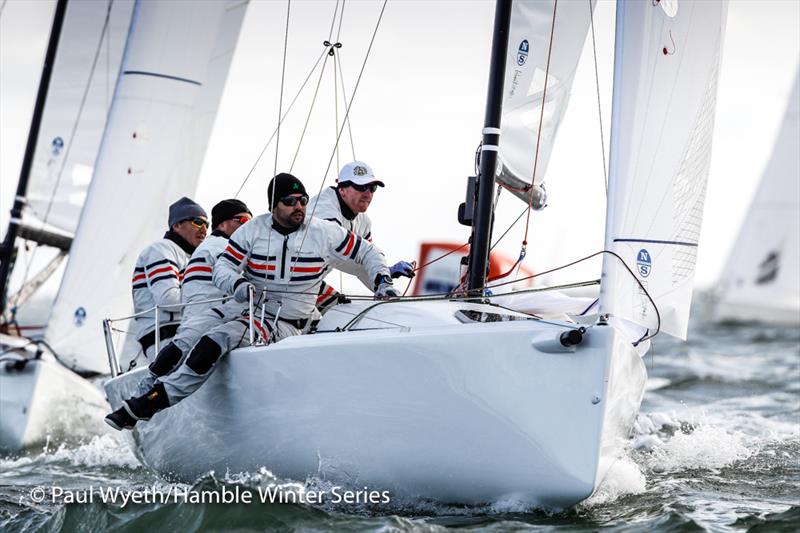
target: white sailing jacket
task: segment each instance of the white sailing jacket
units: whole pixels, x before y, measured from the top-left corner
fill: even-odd
[[[163,238],[145,248],[137,259],[132,280],[132,293],[135,314],[146,311],[157,305],[164,306],[159,311],[160,326],[179,324],[181,317],[181,294],[180,283],[190,255],[175,242],[167,238]],[[155,330],[155,314],[151,312],[135,319],[137,341]]]
[[[345,229],[372,243],[371,220],[365,213],[357,213],[352,219],[345,216],[335,187],[327,187],[320,194],[310,200],[307,212],[315,217],[334,222]],[[361,265],[351,262],[340,262],[333,258],[332,267],[357,277],[370,290],[374,289],[373,284],[374,278]],[[320,300],[324,299],[321,293]],[[381,254],[380,249],[375,247]]]
[[[349,218],[344,215],[340,201],[335,187],[327,187],[317,196],[310,200],[307,210],[308,215],[312,215],[315,217],[334,222],[341,226],[345,229],[371,242],[372,241],[371,228],[372,224],[370,219],[366,213],[357,213],[353,218]]]
[[[264,287],[267,291],[266,311],[275,317],[280,309],[280,317],[290,320],[303,320],[313,316],[320,284],[330,269],[331,261],[360,264],[373,280],[379,275],[389,276],[389,271],[382,253],[365,239],[348,231],[334,223],[309,216],[297,230],[287,235],[282,234],[272,227],[272,214],[265,214],[255,218],[235,231],[229,240],[227,247],[213,267],[213,283],[225,293],[232,294],[238,285],[246,281],[253,283],[258,294]]]
[[[225,297],[225,295],[213,282],[213,267],[219,257],[225,250],[228,244],[228,238],[223,232],[216,230],[205,239],[197,248],[188,261],[181,284],[181,302],[187,304]],[[215,305],[221,305],[221,302],[190,305],[185,305],[183,309],[183,319],[197,315],[209,309]]]

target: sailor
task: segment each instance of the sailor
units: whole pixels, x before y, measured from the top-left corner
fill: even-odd
[[[273,207],[271,213],[259,216],[236,231],[213,268],[213,282],[224,292],[232,295],[235,301],[214,307],[204,315],[215,318],[218,325],[203,335],[176,371],[156,381],[154,387],[140,396],[127,399],[122,406],[135,420],[146,420],[159,411],[177,403],[199,388],[208,379],[221,355],[236,347],[249,345],[248,329],[251,318],[261,339],[267,344],[306,332],[314,318],[319,316],[315,306],[319,285],[329,270],[331,259],[359,264],[372,276],[375,297],[380,298],[398,297],[383,254],[366,240],[332,222],[306,216],[307,195],[303,184],[291,174],[281,173],[274,177],[268,188],[268,198]],[[249,316],[249,298],[252,293],[258,299],[253,316]]]
[[[202,207],[187,197],[182,197],[169,207],[168,230],[161,239],[147,246],[140,254],[136,262],[132,280],[132,292],[135,314],[144,313],[135,318],[136,337],[147,360],[152,361],[155,355],[155,313],[148,311],[159,305],[159,335],[161,342],[167,341],[174,336],[180,322],[181,314],[181,297],[180,282],[190,256],[206,236],[208,221],[206,213]]]
[[[318,196],[310,199],[308,213],[313,216],[334,222],[372,243],[372,223],[366,212],[378,187],[385,187],[384,182],[376,178],[371,167],[363,161],[353,161],[343,166],[339,173],[336,187],[326,187]],[[324,281],[320,288],[320,293],[317,300],[317,308],[323,313],[344,298]],[[358,265],[354,266],[350,263],[338,264],[334,262],[334,266],[343,271],[356,276],[371,290],[372,281],[365,270]],[[400,261],[390,267],[390,274],[393,279],[402,276],[414,278],[414,268],[410,262]]]
[[[148,375],[144,377],[137,387],[137,395],[149,390],[154,384],[156,379],[171,372],[205,332],[216,324],[215,317],[211,318],[211,325],[202,312],[222,303],[218,300],[227,296],[212,283],[212,269],[219,255],[224,252],[230,236],[233,232],[252,218],[252,213],[242,201],[235,199],[228,199],[220,202],[212,208],[212,233],[197,248],[188,261],[181,284],[182,319],[174,337],[164,345],[148,368]],[[118,430],[133,427],[136,421],[121,407],[105,417],[106,423]]]

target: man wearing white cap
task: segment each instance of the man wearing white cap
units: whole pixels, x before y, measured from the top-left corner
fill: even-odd
[[[313,216],[334,222],[372,243],[371,221],[366,212],[378,187],[385,187],[383,181],[376,178],[371,167],[362,161],[353,161],[343,166],[339,174],[336,187],[328,187],[309,201],[308,213]],[[317,302],[317,307],[323,313],[338,301],[339,295],[333,288],[323,282]],[[409,262],[401,261],[390,267],[391,277],[396,278],[402,276],[414,278],[414,268]],[[367,273],[354,268],[352,264],[334,264],[338,269],[356,276],[372,291],[372,282]]]

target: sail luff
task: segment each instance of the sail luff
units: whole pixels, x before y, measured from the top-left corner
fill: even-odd
[[[43,66],[26,147],[24,154],[15,198],[10,217],[9,226],[0,252],[0,316],[4,313],[6,307],[7,285],[14,262],[15,245],[26,197],[30,175],[48,93],[49,86],[64,20],[68,0],[59,0],[56,6],[51,32]]]

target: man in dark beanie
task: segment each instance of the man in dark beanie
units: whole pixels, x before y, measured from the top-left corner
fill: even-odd
[[[208,329],[216,325],[216,321],[212,319],[213,324],[208,324],[208,320],[203,320],[203,313],[216,305],[222,305],[220,299],[227,296],[212,283],[212,270],[218,256],[222,254],[232,233],[252,218],[252,214],[247,206],[239,199],[227,199],[216,204],[212,209],[212,233],[197,248],[189,259],[183,274],[181,285],[182,318],[173,338],[161,343],[161,349],[148,368],[149,372],[138,385],[137,393],[142,393],[152,387],[156,379],[169,373],[176,367],[182,358]],[[132,428],[136,421],[124,409],[120,408],[106,416],[105,422],[116,429]]]
[[[151,244],[142,251],[137,260],[132,279],[132,290],[135,313],[141,313],[159,305],[159,337],[162,342],[174,336],[181,318],[180,304],[181,300],[180,281],[190,256],[205,238],[208,225],[208,218],[202,207],[187,197],[182,197],[170,206],[168,218],[169,229],[161,239]],[[147,313],[135,319],[136,336],[147,359],[152,360],[155,355],[155,313]]]
[[[235,232],[213,268],[213,282],[222,291],[233,296],[234,301],[214,307],[203,316],[216,322],[216,327],[209,327],[175,371],[159,379],[150,390],[123,402],[123,407],[135,420],[147,420],[155,413],[179,402],[195,391],[208,379],[220,358],[231,349],[250,344],[249,324],[252,319],[255,336],[268,344],[287,337],[307,332],[313,321],[319,317],[315,304],[320,285],[331,268],[331,262],[360,264],[374,281],[374,291],[377,298],[397,297],[383,254],[368,241],[332,222],[306,216],[306,207],[309,198],[302,183],[289,173],[275,175],[268,188],[268,201],[272,206],[271,213],[258,216]],[[251,294],[255,296],[253,317],[249,313],[249,299]]]

